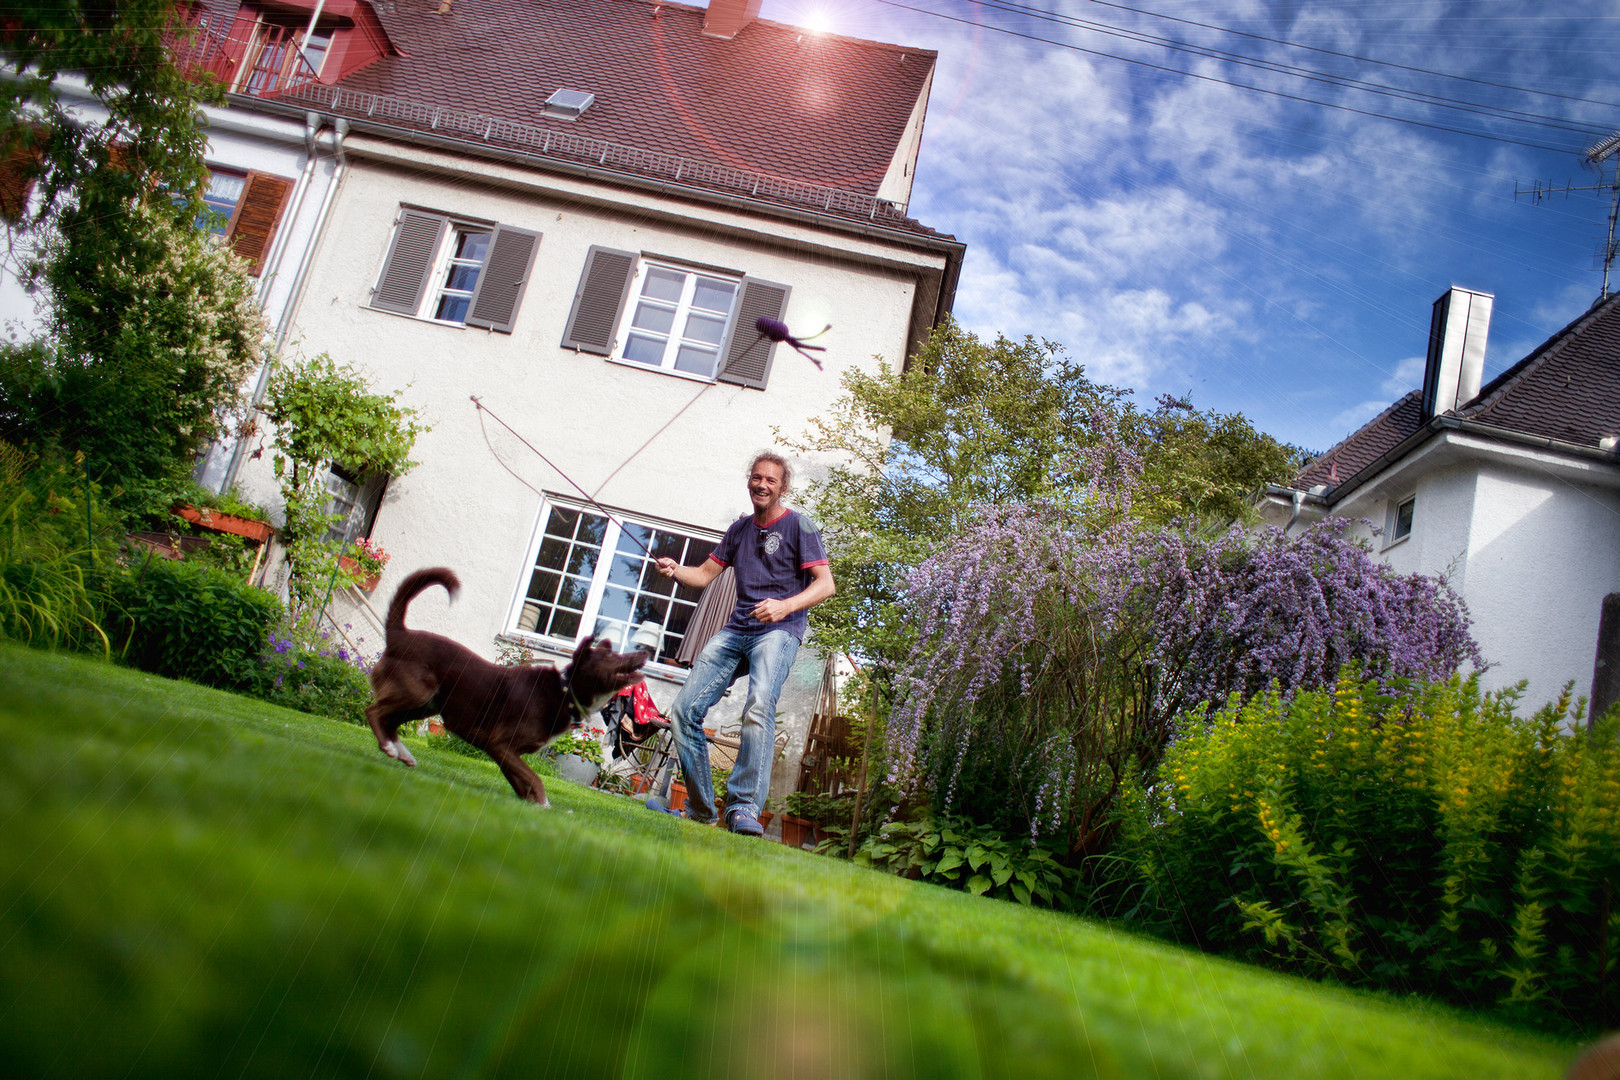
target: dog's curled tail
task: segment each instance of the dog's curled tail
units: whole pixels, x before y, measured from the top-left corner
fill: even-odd
[[[436,584],[444,587],[453,599],[461,587],[458,577],[449,568],[435,567],[416,571],[407,576],[398,587],[388,609],[385,628],[385,645],[393,648],[399,635],[405,632],[405,614],[410,603],[419,593]]]

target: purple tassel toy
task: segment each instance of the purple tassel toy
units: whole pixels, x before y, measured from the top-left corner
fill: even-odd
[[[756,321],[756,327],[761,337],[770,341],[786,343],[815,364],[818,370],[822,370],[822,364],[820,360],[810,355],[808,350],[825,351],[825,347],[805,344],[830,329],[830,324],[814,335],[804,338],[797,338],[792,335],[784,322],[761,315]]]

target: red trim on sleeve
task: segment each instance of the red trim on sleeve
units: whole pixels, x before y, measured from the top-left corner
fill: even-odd
[[[801,569],[808,569],[816,566],[829,565],[829,559],[821,559],[812,561],[801,563]]]
[[[720,565],[723,568],[728,565],[726,562],[711,552],[708,556],[708,559],[713,561]]]

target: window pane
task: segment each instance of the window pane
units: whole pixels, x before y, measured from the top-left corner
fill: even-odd
[[[483,262],[486,255],[491,233],[486,232],[459,232],[457,238],[456,257],[461,259]]]
[[[576,539],[583,543],[600,546],[604,539],[608,523],[607,518],[594,514],[582,512],[576,535]]]
[[[558,610],[553,614],[549,627],[546,632],[557,637],[572,639],[577,635],[580,622],[580,615],[576,612]]]
[[[611,585],[629,589],[634,589],[640,577],[639,570],[644,560],[629,558],[621,554],[614,558],[608,572],[607,582]]]
[[[655,563],[649,562],[644,565],[640,583],[641,592],[665,596],[672,595],[676,586],[674,578],[666,578],[659,574]]]
[[[445,285],[445,289],[459,290],[469,292],[475,288],[481,271],[481,266],[475,265],[452,264],[447,274]]]
[[[435,310],[434,318],[443,321],[464,323],[470,297],[451,294],[445,294]]]
[[[547,535],[569,538],[573,536],[576,525],[581,515],[581,511],[561,508],[553,508],[549,516],[546,531]]]
[[[736,289],[736,283],[716,279],[699,277],[692,302],[692,307],[709,311],[729,314]]]
[[[556,599],[558,587],[561,579],[559,574],[543,570],[536,570],[532,576],[530,585],[527,591],[527,598],[552,604]]]
[[[565,541],[547,536],[542,542],[536,562],[536,566],[560,571],[565,564],[566,558],[570,545]]]
[[[604,590],[598,610],[599,616],[614,619],[623,622],[628,620],[633,607],[633,593],[624,588],[610,586]]]
[[[662,626],[669,611],[669,600],[657,597],[643,596],[637,600],[631,620],[632,624],[639,628],[645,621],[652,620]]]
[[[627,338],[624,353],[626,359],[653,366],[658,366],[662,364],[666,343],[664,339],[646,337],[639,334],[630,334]]]
[[[598,618],[592,631],[596,636],[608,640],[616,651],[626,651],[630,630],[625,623],[608,619]]]
[[[623,553],[640,555],[644,553],[642,547],[656,549],[652,543],[654,531],[649,527],[633,523],[625,522],[622,527],[618,550]]]
[[[702,349],[683,344],[678,351],[675,363],[676,370],[712,377],[715,373],[718,356],[717,350]]]
[[[725,319],[703,314],[695,313],[688,318],[683,336],[690,340],[718,346],[723,338],[727,323]]]
[[[675,313],[674,309],[646,303],[639,303],[633,321],[633,327],[659,334],[668,334],[673,326]]]
[[[587,577],[594,575],[599,553],[599,549],[593,546],[576,543],[569,553],[565,568],[568,573],[581,575]]]
[[[583,610],[590,590],[590,580],[585,578],[563,577],[557,601],[560,607]]]
[[[687,274],[654,267],[649,269],[642,290],[642,295],[650,298],[662,300],[672,303],[678,302],[683,292]]]

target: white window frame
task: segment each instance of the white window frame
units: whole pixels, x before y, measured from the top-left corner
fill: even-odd
[[[741,298],[744,278],[741,274],[723,272],[643,255],[638,260],[616,331],[610,360],[637,368],[704,382],[715,382],[722,367]],[[642,332],[641,337],[664,336],[665,344],[660,362],[655,364],[628,356],[632,336],[638,333],[635,322],[642,303],[661,308],[668,306],[668,302],[643,296],[643,289],[650,275],[659,271],[684,275],[680,298],[673,303],[670,332],[665,336],[653,331]],[[687,337],[682,332],[693,315],[718,315],[715,309],[693,308],[698,282],[705,279],[733,285],[731,301],[716,341],[709,342]],[[678,369],[676,365],[683,342],[714,349],[714,368],[708,374]]]
[[[464,327],[466,316],[479,283],[487,267],[495,229],[494,225],[451,218],[448,223],[430,272],[422,306],[418,310],[416,317],[442,325]],[[449,284],[450,275],[454,268],[474,265],[472,260],[460,258],[457,254],[462,238],[481,233],[486,237],[483,257],[477,261],[477,274],[467,289],[452,289]],[[442,300],[449,295],[462,296],[466,302],[460,319],[443,319],[435,314]]]
[[[1407,540],[1412,534],[1415,524],[1415,504],[1416,498],[1415,493],[1402,498],[1389,501],[1388,515],[1386,523],[1386,535],[1388,539],[1382,549],[1387,550]],[[1411,507],[1405,532],[1399,532],[1402,510]]]
[[[601,620],[601,603],[609,584],[612,559],[596,561],[576,631],[571,638],[522,627],[531,581],[534,576],[553,510],[580,513],[607,519],[599,553],[618,553],[623,525],[638,526],[685,538],[689,553],[693,542],[717,546],[722,536],[712,531],[645,515],[628,514],[615,509],[610,516],[588,503],[548,494],[542,501],[505,623],[504,637],[536,648],[567,653],[589,633],[595,633]],[[686,669],[666,662],[650,661],[645,669],[667,679],[679,681],[685,678]],[[691,606],[695,615],[698,595],[678,597],[684,586],[676,586],[671,601]],[[613,642],[618,649],[628,650],[635,626],[626,622],[622,640]],[[677,650],[665,647],[662,654],[671,655]],[[685,562],[699,561],[688,557]]]

